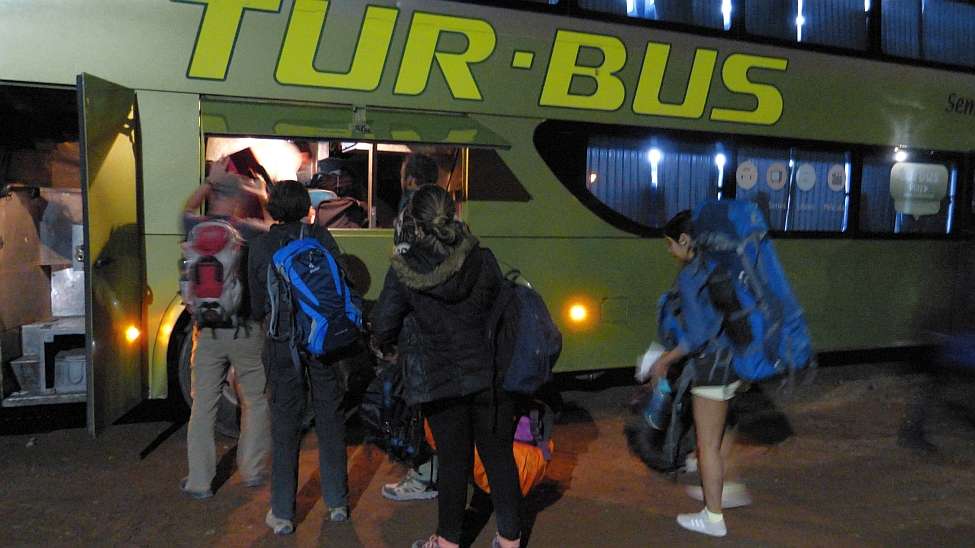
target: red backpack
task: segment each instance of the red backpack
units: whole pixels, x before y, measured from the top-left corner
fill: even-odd
[[[242,299],[243,286],[239,273],[242,251],[244,241],[238,230],[229,223],[222,220],[207,220],[192,227],[183,245],[183,275],[180,282],[181,295],[184,303],[197,325],[201,327],[228,327],[236,325]]]

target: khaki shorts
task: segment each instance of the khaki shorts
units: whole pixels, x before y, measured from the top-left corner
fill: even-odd
[[[691,394],[703,398],[716,401],[726,401],[732,399],[735,395],[736,391],[742,386],[742,381],[738,380],[726,385],[696,386],[691,389]]]

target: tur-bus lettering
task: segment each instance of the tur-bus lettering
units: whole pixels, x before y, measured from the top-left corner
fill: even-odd
[[[358,41],[348,72],[320,71],[313,65],[326,24],[330,0],[295,0],[275,71],[275,78],[281,84],[363,91],[373,91],[379,86],[399,12],[398,8],[367,6],[361,25]],[[484,61],[495,51],[496,37],[493,28],[484,20],[418,12],[414,14],[394,90],[400,95],[418,95],[426,89],[435,60],[454,98],[480,100],[482,96],[469,66]],[[242,18],[247,10],[280,12],[281,0],[181,0],[207,5],[201,22],[188,74],[192,78],[221,80],[225,79]],[[459,33],[467,39],[467,48],[460,52],[438,51],[437,46],[441,33]]]
[[[347,72],[320,71],[314,64],[328,21],[329,0],[294,0],[274,75],[280,84],[372,92],[379,87],[400,12],[399,8],[368,5],[360,23],[358,39]],[[421,95],[427,88],[435,61],[453,98],[479,101],[483,98],[471,67],[490,58],[496,49],[497,34],[485,20],[416,11],[413,15],[393,90],[396,95]],[[616,111],[626,102],[626,85],[618,75],[627,62],[627,48],[618,37],[559,29],[556,34],[540,97],[539,105],[589,110]],[[697,119],[704,115],[719,54],[715,49],[696,48],[687,87],[680,102],[665,102],[659,97],[672,51],[670,44],[649,41],[643,53],[643,61],[631,108],[635,114]],[[246,11],[280,13],[282,0],[176,0],[205,6],[187,76],[192,78],[225,80],[242,20]],[[709,113],[710,120],[762,125],[776,124],[783,112],[783,94],[773,85],[749,80],[750,70],[786,71],[788,59],[736,53],[726,56],[721,65],[721,81],[730,92],[754,97],[756,105],[752,111],[712,106]],[[442,34],[463,35],[467,46],[461,51],[442,51],[437,48]],[[598,66],[579,65],[579,54],[584,48],[598,50],[603,58]],[[590,94],[573,93],[570,88],[576,78],[590,79],[595,87]]]
[[[539,102],[540,106],[550,106],[612,111],[619,109],[625,101],[626,90],[622,79],[617,75],[626,63],[626,48],[619,39],[611,36],[560,30],[556,36],[548,69]],[[647,44],[632,107],[634,112],[638,114],[697,119],[704,114],[718,52],[712,49],[696,48],[690,76],[683,100],[678,103],[665,103],[659,99],[671,48],[670,44],[651,42]],[[763,125],[774,125],[782,115],[784,105],[781,93],[774,85],[751,81],[747,76],[751,69],[786,71],[788,59],[736,53],[728,56],[722,65],[722,81],[729,91],[753,96],[757,102],[755,110],[742,110],[714,107],[710,111],[710,120]],[[597,66],[578,65],[578,56],[583,48],[597,49],[602,53],[602,62]],[[587,95],[571,93],[571,85],[574,78],[589,78],[595,85],[595,91]]]

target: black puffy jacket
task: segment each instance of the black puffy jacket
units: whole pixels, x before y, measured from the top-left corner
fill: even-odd
[[[408,344],[409,348],[399,348],[405,375],[404,397],[410,405],[447,398],[465,396],[491,387],[494,380],[494,365],[493,354],[486,332],[488,318],[500,288],[501,273],[492,251],[479,247],[476,237],[468,236],[445,257],[439,257],[433,252],[415,245],[404,255],[394,256],[373,315],[373,335],[379,344],[390,344],[396,341],[407,315],[414,314],[418,333],[405,334],[399,341]]]

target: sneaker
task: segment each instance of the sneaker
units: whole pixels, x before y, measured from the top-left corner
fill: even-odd
[[[291,535],[294,531],[294,525],[292,521],[276,517],[270,509],[266,515],[265,522],[268,527],[277,535]]]
[[[706,509],[699,512],[690,514],[681,514],[677,516],[677,521],[680,526],[688,530],[716,537],[723,537],[728,533],[723,518],[719,521],[715,522],[710,520]]]
[[[440,540],[446,540],[435,534],[426,539],[421,539],[416,541],[412,544],[412,548],[447,548],[449,544],[445,543],[441,543]]]
[[[723,509],[728,509],[752,505],[753,499],[744,484],[736,482],[725,482],[722,491],[722,498],[721,505]],[[704,501],[703,490],[701,486],[688,486],[685,490],[688,496],[693,499],[699,501]]]
[[[198,500],[202,500],[210,498],[213,496],[212,490],[208,489],[201,491],[190,490],[187,488],[188,478],[183,478],[180,482],[180,489],[184,494],[193,499]]]
[[[383,497],[395,501],[426,500],[432,499],[438,497],[438,491],[431,485],[426,482],[421,480],[415,470],[410,469],[406,476],[398,482],[384,485],[381,491]]]
[[[264,485],[265,481],[263,476],[258,476],[253,478],[247,479],[241,481],[242,485],[249,488],[256,488],[260,487]]]
[[[330,509],[330,521],[337,522],[344,522],[349,520],[349,510],[348,506],[338,506]]]
[[[497,532],[491,543],[491,548],[520,548],[520,538],[513,540],[503,539]]]

